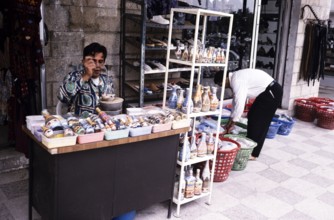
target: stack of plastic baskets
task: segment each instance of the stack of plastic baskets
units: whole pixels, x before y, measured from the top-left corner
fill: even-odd
[[[267,135],[266,133],[266,138],[271,139],[273,139],[276,135],[278,131],[280,126],[281,126],[281,122],[276,121],[272,121],[268,130]]]
[[[212,181],[217,182],[222,182],[226,180],[228,178],[235,160],[237,154],[240,148],[240,144],[237,142],[229,138],[225,138],[220,136],[220,140],[225,141],[231,142],[237,145],[237,147],[231,150],[218,150],[217,153],[215,167],[214,180]]]
[[[252,140],[241,135],[235,135],[230,134],[223,136],[229,138],[239,143],[240,145],[240,149],[237,154],[232,167],[232,170],[236,171],[240,171],[245,169],[247,165],[249,158],[253,150],[257,145],[257,143]]]

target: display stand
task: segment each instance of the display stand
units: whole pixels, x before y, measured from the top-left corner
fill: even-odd
[[[170,23],[173,24],[174,13],[182,13],[196,16],[196,21],[194,25],[195,30],[193,39],[200,39],[201,43],[205,42],[208,17],[213,16],[228,18],[229,20],[229,27],[227,33],[227,41],[225,51],[225,60],[221,63],[200,63],[196,62],[196,57],[194,54],[190,61],[186,61],[178,59],[172,57],[171,50],[167,50],[167,55],[165,79],[165,84],[167,83],[169,71],[168,70],[171,63],[175,63],[190,67],[191,71],[190,78],[189,94],[193,94],[193,86],[195,78],[195,69],[198,69],[197,80],[197,84],[200,84],[201,74],[201,67],[219,67],[224,68],[224,75],[222,84],[222,88],[220,96],[220,104],[218,110],[214,111],[195,113],[190,112],[190,105],[187,106],[187,118],[190,119],[196,120],[197,117],[214,115],[218,116],[216,133],[218,134],[220,129],[222,107],[224,98],[224,88],[226,77],[229,51],[231,38],[233,19],[233,15],[219,12],[201,9],[190,9],[172,8],[170,15]],[[177,205],[176,216],[180,217],[180,206],[197,199],[208,196],[208,204],[211,204],[212,189],[216,158],[218,141],[218,135],[216,135],[214,154],[203,157],[199,157],[195,159],[191,159],[185,163],[185,157],[182,157],[182,161],[177,161],[177,163],[180,167],[180,177],[184,175],[186,166],[195,164],[197,163],[211,160],[213,165],[211,169],[211,173],[210,184],[208,193],[203,193],[199,196],[195,196],[191,198],[185,198],[181,201],[181,186],[178,190],[177,197],[173,197],[173,202]],[[168,45],[171,45],[171,37],[172,39],[174,29],[172,25],[169,25]],[[167,93],[166,88],[164,91],[163,108],[166,108]],[[198,44],[198,40],[194,40],[193,48],[197,48]],[[183,156],[186,150],[183,146]],[[185,132],[184,139],[188,135]]]
[[[159,202],[170,201],[170,207],[173,192],[175,171],[175,163],[179,140],[179,134],[187,131],[189,127],[140,136],[119,139],[108,141],[102,141],[84,144],[79,144],[54,148],[50,148],[39,142],[27,128],[23,127],[23,131],[30,138],[29,171],[29,219],[32,220],[32,206],[41,215],[42,219],[78,219],[82,220],[101,219],[108,219],[133,210],[139,210]],[[168,218],[172,212],[169,206]]]
[[[167,37],[168,29],[168,25],[155,23],[147,19],[147,14],[148,0],[123,0],[121,4],[121,26],[120,49],[120,59],[121,67],[120,71],[121,75],[120,85],[122,97],[124,100],[124,109],[127,107],[144,107],[145,104],[150,104],[157,101],[161,102],[163,91],[154,91],[151,93],[146,92],[150,85],[161,85],[164,81],[164,75],[165,71],[157,68],[150,70],[145,69],[146,62],[150,60],[165,60],[166,50],[170,48],[175,51],[175,47],[167,46],[148,46],[150,45],[149,41],[156,39],[163,41],[162,39]],[[187,81],[179,77],[179,72],[190,71],[190,68],[180,68],[177,67],[167,70],[171,73],[169,81],[174,83]],[[173,28],[176,30],[191,29],[194,25],[175,25],[174,23]]]

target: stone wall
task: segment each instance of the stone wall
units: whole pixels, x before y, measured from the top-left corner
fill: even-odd
[[[315,0],[302,0],[301,5],[298,9],[298,13],[293,14],[293,16],[298,16],[299,21],[296,27],[289,27],[292,29],[296,28],[297,32],[296,41],[295,45],[288,45],[294,51],[291,71],[287,70],[285,76],[284,87],[283,108],[291,110],[293,109],[293,103],[296,98],[318,96],[319,90],[319,81],[315,81],[314,86],[312,81],[309,86],[305,80],[299,80],[300,67],[302,55],[304,40],[305,24],[306,26],[305,19],[315,19],[309,8],[305,8],[304,13],[304,19],[299,19],[301,8],[306,4],[310,5],[321,20],[325,20],[329,18],[331,2],[331,0],[325,0],[321,1]],[[286,60],[290,63],[291,61]]]
[[[98,42],[107,47],[108,53],[106,61],[106,65],[111,65],[111,71],[115,84],[115,91],[118,95],[119,64],[120,26],[120,6],[121,0],[44,0],[44,21],[48,28],[48,32],[49,40],[44,49],[45,58],[46,80],[46,102],[48,110],[54,113],[58,100],[56,95],[60,84],[67,73],[78,67],[81,62],[83,48],[87,45],[93,42]]]

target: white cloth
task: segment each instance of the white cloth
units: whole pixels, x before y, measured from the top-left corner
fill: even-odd
[[[232,105],[233,105],[231,117],[233,121],[239,121],[244,110],[247,98],[255,98],[266,89],[266,88],[274,79],[267,73],[261,70],[257,69],[244,69],[229,73],[230,85],[233,91],[233,98]]]

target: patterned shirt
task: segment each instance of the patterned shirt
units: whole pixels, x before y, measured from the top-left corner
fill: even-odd
[[[77,70],[79,71],[74,71],[65,76],[63,83],[60,87],[59,92],[57,97],[62,103],[66,103],[69,107],[69,108],[74,107],[74,113],[81,116],[82,115],[86,116],[90,113],[96,113],[95,110],[99,103],[99,99],[104,92],[106,91],[108,82],[108,78],[106,74],[102,73],[100,74],[98,84],[94,84],[92,79],[86,82],[82,80],[82,75],[84,74],[84,70]]]

